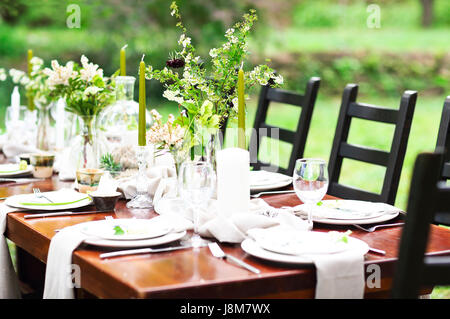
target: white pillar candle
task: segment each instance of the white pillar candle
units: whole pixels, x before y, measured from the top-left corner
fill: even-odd
[[[250,159],[248,151],[240,148],[229,148],[218,151],[216,156],[217,178],[217,189],[218,211],[223,216],[230,216],[236,213],[245,213],[249,212],[250,196]]]
[[[15,86],[11,95],[11,112],[12,110],[11,117],[11,121],[15,124],[18,120],[19,122],[20,106],[20,95],[18,87],[19,86]]]
[[[64,148],[65,128],[64,124],[65,120],[65,102],[62,98],[57,101],[56,112],[56,148],[57,150],[61,150]]]

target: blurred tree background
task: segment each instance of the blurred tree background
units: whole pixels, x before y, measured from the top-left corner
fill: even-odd
[[[434,150],[444,99],[450,92],[450,0],[178,0],[184,22],[200,55],[207,61],[209,49],[221,45],[224,32],[250,8],[256,8],[259,16],[250,40],[251,58],[245,67],[271,59],[270,65],[286,78],[284,88],[302,92],[310,76],[320,76],[322,81],[304,156],[328,158],[335,129],[342,91],[347,83],[358,83],[360,87],[359,101],[398,108],[401,93],[405,90],[417,90],[419,94],[396,204],[405,209],[412,168],[417,152]],[[176,48],[179,35],[169,11],[170,0],[0,0],[0,67],[26,70],[26,51],[30,48],[49,65],[52,58],[62,62],[78,59],[84,54],[104,69],[107,76],[119,69],[119,49],[127,43],[127,73],[136,76],[139,61],[145,53],[145,62],[159,68],[165,64],[170,52]],[[393,130],[389,125],[368,123],[362,120],[354,120],[350,134],[350,142],[389,150]],[[355,161],[344,161],[342,182],[375,192],[380,190],[384,169],[373,165],[368,168]],[[161,86],[152,80],[147,87],[148,105],[166,116],[170,112],[176,112],[176,105],[163,99]],[[271,123],[290,129],[295,129],[299,111],[280,105],[268,112]],[[0,82],[0,128],[4,127],[4,114],[13,86],[10,81]],[[71,12],[67,12],[68,4],[78,4],[81,10],[81,28],[68,29],[66,21]],[[248,104],[248,127],[252,126],[257,97],[255,92]],[[380,25],[375,27],[369,22],[374,11],[372,3],[379,7]],[[434,290],[433,297],[450,298],[450,289],[440,288]],[[289,152],[289,146],[281,145],[282,158]]]

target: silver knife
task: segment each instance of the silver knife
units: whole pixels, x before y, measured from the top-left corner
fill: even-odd
[[[160,248],[144,248],[128,250],[124,250],[106,253],[101,254],[98,256],[102,259],[113,257],[131,255],[139,254],[163,252],[172,251],[190,248],[194,247],[191,245],[185,245],[183,246],[170,247]],[[202,247],[206,245],[204,245],[199,246]]]
[[[113,212],[112,210],[109,210],[105,211],[92,211],[72,212],[60,212],[46,213],[38,214],[24,215],[25,220],[26,219],[35,218],[45,217],[62,216],[82,215],[87,214],[104,213],[109,212]]]
[[[208,246],[213,256],[218,258],[222,258],[229,259],[238,265],[256,274],[260,274],[260,270],[254,267],[235,257],[231,255],[225,254],[225,253],[216,242],[213,243],[209,243]]]

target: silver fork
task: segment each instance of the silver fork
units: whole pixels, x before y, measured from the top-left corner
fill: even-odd
[[[44,198],[50,202],[51,203],[55,203],[43,194],[41,192],[39,188],[33,188],[33,191],[36,196],[36,197],[40,198]]]
[[[403,221],[398,223],[384,224],[372,226],[373,227],[366,228],[356,224],[353,224],[353,226],[364,231],[369,232],[373,232],[378,228],[387,227],[391,227],[404,225]]]
[[[261,195],[276,194],[292,193],[296,192],[293,190],[286,190],[282,191],[268,191],[262,192],[255,194],[251,194],[250,197],[255,198],[257,198],[261,196]]]

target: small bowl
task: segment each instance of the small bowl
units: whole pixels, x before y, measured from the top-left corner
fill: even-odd
[[[104,173],[104,170],[100,169],[93,169],[86,168],[82,169],[78,169],[76,172],[76,176],[78,187],[79,192],[84,193],[92,192],[97,190],[101,177]]]
[[[21,161],[25,161],[27,164],[28,165],[32,164],[30,162],[30,158],[31,154],[29,153],[24,153],[19,155],[19,160]]]
[[[100,193],[95,191],[90,193],[89,194],[89,195],[93,200],[96,207],[98,211],[113,211],[118,200],[122,194],[119,192],[109,193]]]
[[[52,176],[53,174],[53,167],[55,156],[54,154],[48,153],[33,153],[31,154],[30,155],[30,163],[33,167],[33,176],[36,178],[48,178]]]

